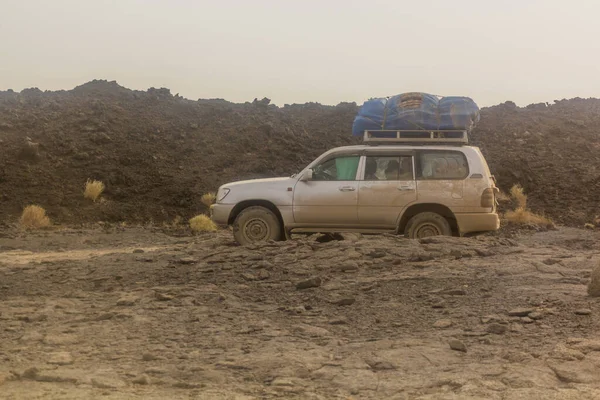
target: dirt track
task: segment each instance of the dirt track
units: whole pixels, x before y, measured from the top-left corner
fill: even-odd
[[[160,398],[253,399],[287,398],[318,399],[600,399],[599,301],[586,296],[586,285],[592,268],[600,261],[600,234],[569,228],[514,237],[438,238],[416,242],[390,236],[358,238],[323,243],[307,238],[246,249],[234,245],[228,232],[198,237],[176,237],[147,229],[67,230],[24,236],[16,232],[4,232],[0,247],[0,399]],[[317,287],[298,289],[297,283],[318,280]],[[453,338],[466,347],[466,352],[450,349]]]

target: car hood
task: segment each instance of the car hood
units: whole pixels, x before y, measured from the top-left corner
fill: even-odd
[[[277,178],[252,179],[251,180],[237,181],[228,183],[221,186],[223,188],[231,188],[244,185],[258,185],[267,184],[265,185],[271,184],[293,180],[289,177],[279,177]]]

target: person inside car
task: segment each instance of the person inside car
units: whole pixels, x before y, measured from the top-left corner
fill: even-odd
[[[376,177],[377,167],[377,163],[375,159],[371,157],[367,157],[367,159],[365,169],[365,177],[364,179],[368,181],[378,180],[377,175]]]
[[[399,170],[399,162],[396,160],[391,160],[388,164],[388,165],[385,172],[386,178],[386,180],[398,180]]]

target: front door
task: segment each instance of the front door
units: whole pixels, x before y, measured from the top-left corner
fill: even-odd
[[[298,181],[294,189],[293,204],[294,221],[298,224],[305,224],[312,227],[316,226],[320,227],[351,226],[357,225],[358,221],[357,205],[358,201],[358,184],[357,177],[360,155],[338,155],[323,161],[313,168],[313,178],[308,181]]]
[[[359,184],[358,209],[359,221],[361,225],[365,227],[394,229],[398,223],[398,219],[403,209],[417,200],[417,193],[413,170],[413,155],[386,155],[365,156],[363,177]]]

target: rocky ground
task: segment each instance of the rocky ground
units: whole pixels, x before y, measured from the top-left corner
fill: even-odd
[[[392,236],[354,237],[329,242],[312,237],[246,248],[235,246],[229,232],[194,237],[169,234],[159,230],[107,226],[83,230],[66,229],[26,235],[7,228],[0,238],[0,398],[5,399],[275,399],[600,399],[599,300],[587,296],[586,287],[592,269],[600,260],[600,234],[571,228],[535,233],[488,235],[471,238],[435,238],[413,241]]]

